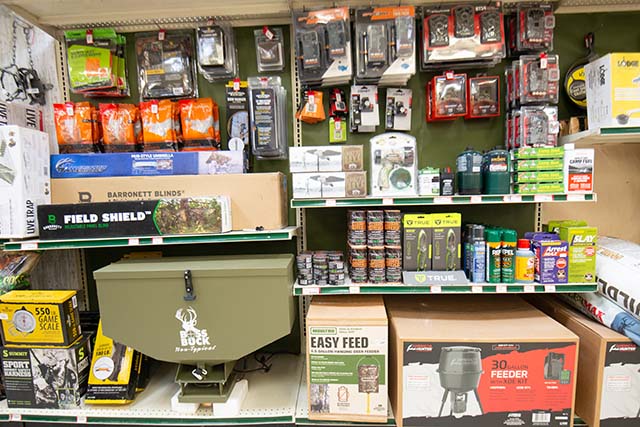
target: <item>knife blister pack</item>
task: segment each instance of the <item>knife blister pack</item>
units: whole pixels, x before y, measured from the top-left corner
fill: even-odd
[[[252,77],[248,79],[251,137],[252,151],[256,159],[264,160],[273,159],[286,159],[288,146],[287,101],[287,91],[282,85],[280,77]]]
[[[229,23],[219,22],[208,26],[197,28],[198,69],[201,75],[210,82],[222,82],[236,77],[238,73],[237,54],[233,29]]]

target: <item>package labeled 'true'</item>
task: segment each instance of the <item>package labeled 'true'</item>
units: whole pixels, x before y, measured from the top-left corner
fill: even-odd
[[[521,426],[525,427],[542,426],[556,427],[568,426],[572,423],[578,348],[578,338],[574,334],[519,298],[478,297],[471,300],[463,300],[446,296],[395,296],[385,299],[390,321],[390,395],[397,427],[443,426],[470,427]]]
[[[306,320],[307,336],[307,376],[309,407],[309,419],[324,420],[386,423],[388,410],[388,383],[387,379],[388,339],[387,317],[383,300],[380,296],[358,296],[354,297],[334,297],[314,298],[308,312]]]
[[[5,345],[26,345],[69,346],[81,335],[81,331],[76,291],[55,291],[15,290],[0,296],[0,317]]]

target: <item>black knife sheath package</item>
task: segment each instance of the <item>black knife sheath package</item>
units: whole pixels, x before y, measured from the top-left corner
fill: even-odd
[[[248,82],[250,103],[250,116],[252,152],[257,159],[287,159],[288,140],[287,110],[287,90],[282,86],[280,77],[249,77]]]

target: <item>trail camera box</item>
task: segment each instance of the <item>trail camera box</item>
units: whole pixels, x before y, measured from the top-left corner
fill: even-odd
[[[289,147],[289,158],[290,172],[294,173],[303,172],[339,172],[362,171],[364,162],[363,151],[363,146],[359,145],[351,145],[337,146],[332,146]]]
[[[213,364],[235,361],[290,333],[297,309],[293,298],[293,256],[289,254],[169,257],[121,260],[94,272],[104,334],[115,341],[133,348],[154,359],[191,365],[201,362]],[[193,299],[186,291],[185,271],[189,271]]]
[[[486,427],[513,425],[530,427],[543,425],[556,427],[568,426],[572,423],[578,350],[578,337],[529,304],[516,297],[482,296],[466,300],[451,296],[396,296],[386,298],[390,327],[390,395],[397,427],[435,426]]]
[[[309,419],[315,420],[355,422],[375,422],[386,423],[388,418],[388,324],[383,299],[379,296],[366,296],[330,297],[314,297],[306,317],[307,339],[307,376],[309,411]]]
[[[5,345],[40,345],[65,347],[70,345],[80,337],[81,332],[77,299],[75,291],[27,290],[15,290],[0,296],[0,317]]]
[[[640,411],[640,347],[625,336],[601,324],[589,319],[558,301],[532,296],[528,300],[577,335],[580,339],[575,413],[591,427],[626,427],[637,426],[639,422],[638,415]]]
[[[8,408],[72,409],[79,406],[81,398],[86,391],[90,360],[91,356],[89,338],[86,334],[67,348],[47,348],[29,347],[19,348],[6,346],[1,349],[1,360]]]
[[[234,230],[252,229],[261,226],[266,230],[282,229],[288,225],[288,205],[286,176],[281,173],[254,173],[250,174],[194,175],[139,177],[80,178],[51,179],[52,196],[51,204],[65,204],[93,202],[155,200],[165,198],[181,198],[204,197],[216,195],[228,195],[231,199],[232,221]]]

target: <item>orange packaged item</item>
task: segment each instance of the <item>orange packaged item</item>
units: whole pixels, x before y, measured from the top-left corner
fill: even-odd
[[[323,91],[308,90],[305,94],[306,100],[296,114],[296,118],[306,123],[313,124],[318,123],[326,119],[323,102]]]
[[[60,152],[64,154],[71,153],[88,153],[95,152],[95,140],[93,130],[92,116],[94,108],[90,103],[86,102],[75,103],[71,102],[61,104],[54,104],[54,118],[58,144],[60,148]]]
[[[100,111],[103,135],[103,146],[105,152],[132,152],[137,151],[141,135],[139,117],[139,110],[135,105],[127,104],[100,104]]]
[[[219,148],[216,143],[214,121],[214,104],[213,100],[209,98],[178,100],[182,131],[182,136],[184,140],[184,151],[214,150]]]
[[[142,131],[143,147],[144,151],[175,151],[174,144],[176,141],[176,134],[173,121],[173,117],[174,103],[170,100],[153,100],[140,103],[140,111],[142,126]]]

